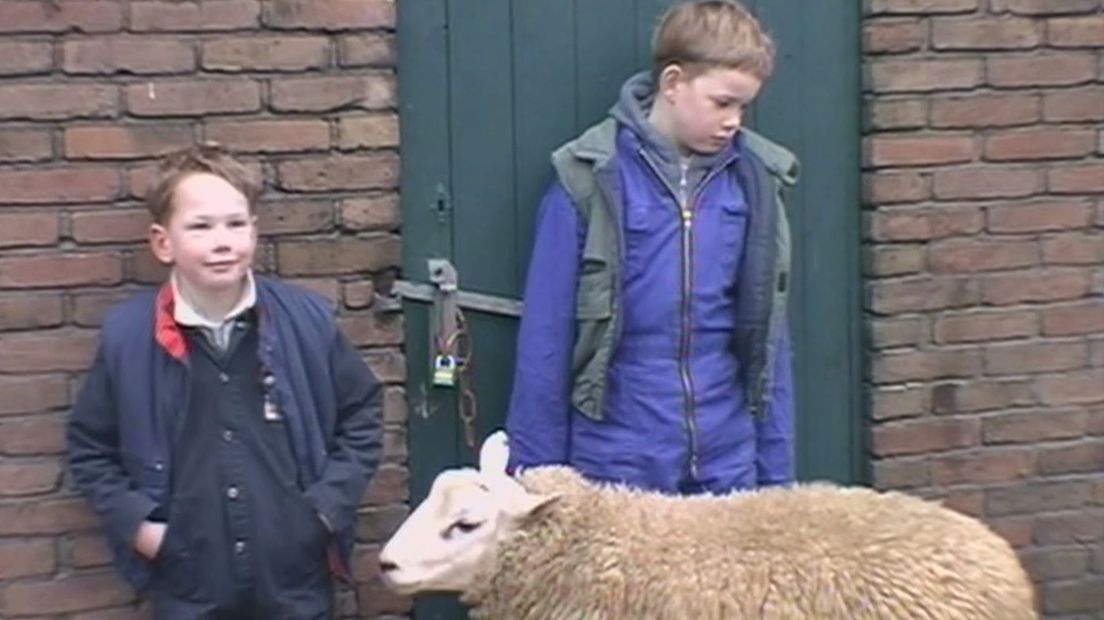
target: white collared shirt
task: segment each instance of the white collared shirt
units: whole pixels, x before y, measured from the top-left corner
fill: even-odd
[[[180,325],[199,328],[211,344],[221,351],[225,351],[228,347],[235,319],[255,305],[256,301],[256,285],[251,269],[246,274],[246,284],[241,298],[221,321],[214,321],[202,315],[180,292],[175,273],[170,277],[174,301],[174,320]]]

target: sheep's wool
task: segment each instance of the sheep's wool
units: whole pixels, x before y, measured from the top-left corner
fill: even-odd
[[[523,472],[520,482],[533,493],[561,493],[560,498],[539,510],[500,550],[497,565],[484,568],[476,581],[477,588],[464,594],[475,618],[490,620],[1026,620],[1036,619],[1033,585],[1009,544],[980,522],[935,504],[902,494],[818,484],[734,494],[726,497],[673,497],[587,483],[569,468],[543,467]]]

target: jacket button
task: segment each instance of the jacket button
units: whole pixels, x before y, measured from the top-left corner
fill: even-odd
[[[154,470],[160,472],[164,470],[164,465],[162,462],[158,461],[154,463]]]
[[[234,549],[235,553],[240,554],[244,553],[247,544],[243,541],[239,540],[234,543]]]
[[[232,430],[227,429],[222,432],[223,441],[230,442],[234,439],[234,435]]]
[[[238,499],[240,493],[238,488],[236,486],[232,486],[227,489],[227,497],[232,500]]]
[[[224,372],[219,374],[219,379],[221,383],[226,384],[229,382],[229,376]]]
[[[275,377],[271,374],[266,374],[263,379],[263,385],[267,387],[272,387],[275,383]]]

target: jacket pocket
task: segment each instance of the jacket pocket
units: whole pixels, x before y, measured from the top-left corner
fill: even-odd
[[[187,600],[198,600],[203,592],[202,576],[196,563],[195,541],[191,534],[192,530],[190,508],[195,502],[182,498],[173,500],[162,543],[152,561],[158,585],[174,596]]]

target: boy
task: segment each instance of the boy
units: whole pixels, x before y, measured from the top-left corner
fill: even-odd
[[[741,127],[742,115],[772,71],[774,46],[755,19],[736,1],[683,2],[669,10],[654,33],[654,71],[629,78],[608,118],[552,154],[557,177],[541,203],[519,336],[518,361],[507,426],[511,441],[511,468],[567,462],[589,477],[667,493],[727,492],[738,489],[793,481],[793,415],[792,374],[785,308],[789,263],[789,238],[780,189],[797,181],[794,155]]]
[[[357,505],[379,459],[381,387],[358,354],[337,328],[328,302],[316,295],[251,272],[257,237],[254,203],[261,189],[246,169],[217,146],[205,145],[174,154],[165,159],[146,201],[153,218],[149,241],[156,258],[173,269],[160,291],[140,295],[116,307],[104,321],[98,353],[68,423],[69,464],[75,482],[104,523],[118,569],[138,590],[151,589],[156,618],[314,619],[332,616],[332,573],[346,577]]]

